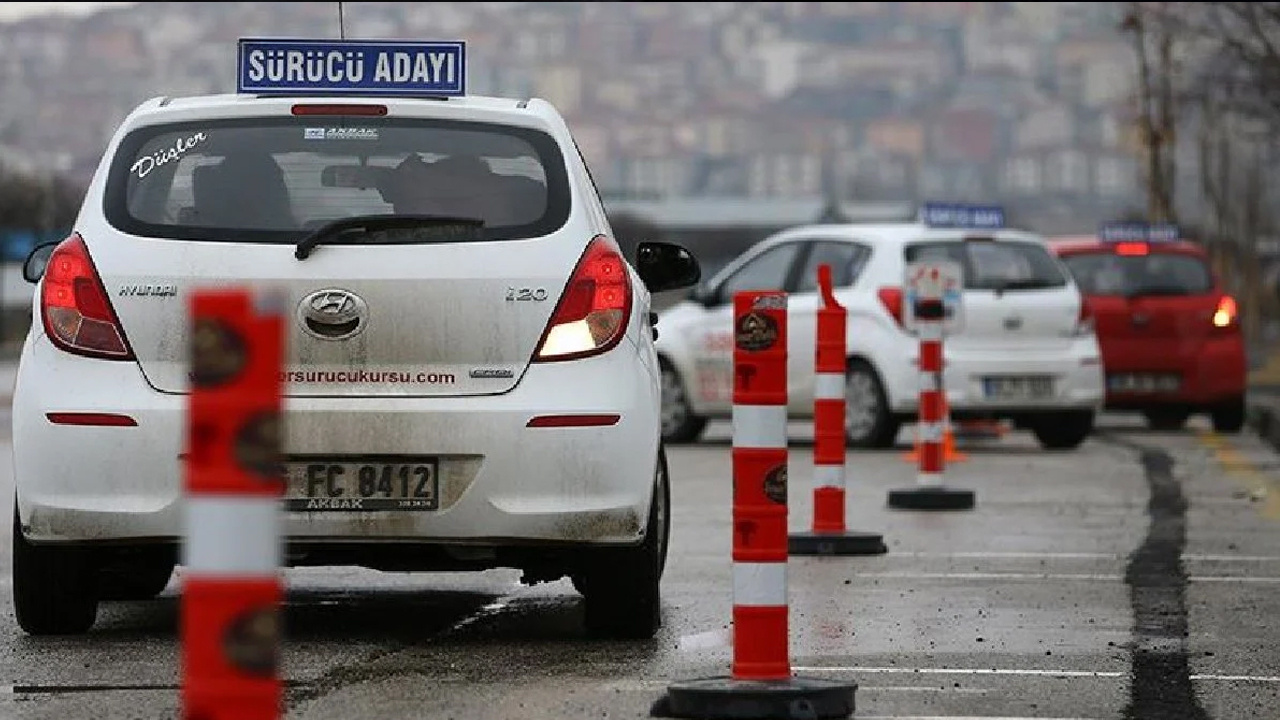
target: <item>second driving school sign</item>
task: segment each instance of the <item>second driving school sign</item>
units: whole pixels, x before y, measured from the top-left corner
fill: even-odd
[[[906,266],[904,323],[909,330],[916,331],[923,325],[938,327],[947,332],[954,332],[959,330],[962,271],[960,264],[955,261],[931,258],[910,263]]]
[[[241,39],[239,43],[237,88],[239,93],[278,94],[305,93],[422,96],[459,96],[465,94],[465,44],[460,41],[439,42]]]

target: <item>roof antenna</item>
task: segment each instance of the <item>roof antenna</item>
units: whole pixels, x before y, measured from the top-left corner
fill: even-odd
[[[344,2],[337,2],[338,12],[340,39],[345,40],[344,4]]]

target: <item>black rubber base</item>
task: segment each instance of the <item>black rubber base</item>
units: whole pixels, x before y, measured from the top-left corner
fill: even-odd
[[[970,490],[930,486],[890,491],[888,497],[888,504],[890,508],[916,510],[969,510],[975,506],[975,493]]]
[[[807,532],[790,534],[788,538],[789,555],[814,556],[871,555],[887,553],[887,548],[880,534],[851,531],[842,532]]]
[[[854,714],[856,684],[819,679],[794,677],[777,681],[756,681],[736,680],[730,677],[714,677],[669,685],[667,694],[652,705],[650,717],[732,720],[820,720],[849,718]]]

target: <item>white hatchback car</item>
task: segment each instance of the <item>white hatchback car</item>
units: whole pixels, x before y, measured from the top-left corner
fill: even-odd
[[[37,283],[33,325],[22,351],[13,400],[15,494],[13,590],[17,620],[28,634],[77,633],[92,628],[100,600],[149,598],[164,589],[181,554],[189,293],[207,286],[282,287],[290,300],[285,359],[286,558],[289,565],[356,565],[389,570],[521,569],[528,583],[569,577],[585,598],[585,623],[591,635],[649,638],[660,624],[659,584],[668,547],[669,491],[660,427],[660,382],[649,293],[698,282],[698,262],[680,246],[644,242],[630,261],[620,252],[584,161],[559,111],[543,100],[476,97],[378,97],[294,92],[285,96],[253,93],[147,100],[126,117],[107,147],[69,238],[28,258],[28,280]],[[431,484],[410,499],[395,496],[402,484],[357,483],[409,464],[425,472]],[[306,462],[342,469],[339,495],[366,503],[331,503],[331,484],[306,482]]]
[[[1032,431],[1045,448],[1071,449],[1087,438],[1103,399],[1102,365],[1089,309],[1070,275],[1036,234],[1001,228],[985,231],[934,227],[918,223],[824,224],[788,228],[756,244],[661,315],[663,331],[657,346],[664,379],[663,437],[670,443],[696,441],[710,419],[729,418],[732,410],[732,297],[736,291],[768,289],[788,291],[788,411],[793,418],[811,418],[813,413],[816,311],[823,304],[817,286],[817,267],[831,265],[837,301],[847,308],[846,436],[851,447],[880,448],[892,446],[903,424],[914,421],[919,396],[918,339],[903,328],[903,286],[906,263],[931,256],[958,261],[963,268],[962,325],[944,343],[946,392],[953,419],[980,418],[1009,419]]]

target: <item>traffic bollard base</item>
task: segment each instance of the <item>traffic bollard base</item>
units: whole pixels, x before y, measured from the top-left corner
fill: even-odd
[[[732,720],[832,720],[848,718],[854,714],[856,684],[820,679],[796,677],[775,681],[736,680],[731,677],[714,677],[669,685],[667,695],[653,704],[650,717]]]
[[[919,487],[909,489],[889,491],[888,504],[890,508],[914,510],[969,510],[975,507],[975,493],[970,490],[942,487]]]
[[[842,532],[810,532],[794,533],[788,536],[788,550],[790,555],[819,556],[875,555],[887,553],[887,548],[881,534],[852,531]]]

